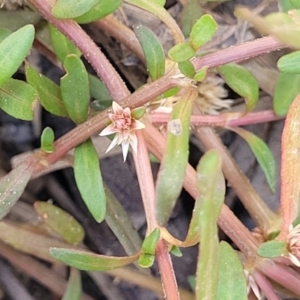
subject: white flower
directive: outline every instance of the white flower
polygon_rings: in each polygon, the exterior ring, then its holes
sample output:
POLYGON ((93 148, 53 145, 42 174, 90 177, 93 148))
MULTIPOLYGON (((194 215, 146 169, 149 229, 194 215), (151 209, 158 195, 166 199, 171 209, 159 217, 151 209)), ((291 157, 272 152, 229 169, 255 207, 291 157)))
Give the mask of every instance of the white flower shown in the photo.
POLYGON ((300 224, 297 225, 297 226, 293 228, 292 224, 289 229, 289 232, 287 236, 288 250, 289 251, 288 255, 290 259, 296 266, 300 267, 300 224))
POLYGON ((137 153, 137 143, 138 143, 135 131, 141 129, 145 128, 145 126, 141 121, 137 120, 131 115, 131 111, 128 107, 124 109, 115 102, 113 102, 112 107, 113 113, 108 114, 112 122, 111 124, 101 131, 100 136, 104 136, 116 133, 116 134, 110 145, 106 151, 106 153, 111 150, 115 146, 121 144, 124 161, 125 161, 128 153, 129 145, 130 145, 135 153, 137 153))

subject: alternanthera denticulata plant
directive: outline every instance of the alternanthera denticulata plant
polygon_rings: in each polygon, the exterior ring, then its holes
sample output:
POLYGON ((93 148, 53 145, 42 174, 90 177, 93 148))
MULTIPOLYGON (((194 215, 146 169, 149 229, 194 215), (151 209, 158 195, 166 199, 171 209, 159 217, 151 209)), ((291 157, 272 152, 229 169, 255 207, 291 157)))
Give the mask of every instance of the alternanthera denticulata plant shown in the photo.
POLYGON ((80 1, 60 0, 28 0, 24 13, 30 14, 30 21, 20 22, 17 28, 1 23, 6 12, 0 10, 0 67, 0 103, 3 110, 14 117, 24 120, 32 120, 37 101, 49 113, 69 118, 78 126, 54 142, 54 133, 49 127, 44 130, 41 137, 41 148, 28 156, 0 180, 0 217, 4 218, 20 197, 30 179, 52 169, 59 162, 71 161, 78 189, 93 218, 98 222, 107 221, 128 255, 123 257, 109 256, 88 252, 82 243, 84 235, 81 225, 72 216, 49 203, 37 202, 34 209, 64 242, 12 225, 4 220, 0 224, 0 239, 18 250, 51 262, 60 261, 72 267, 70 282, 79 278, 78 270, 111 272, 135 262, 138 267, 149 268, 157 261, 161 276, 163 296, 168 299, 248 299, 248 293, 255 293, 257 298, 278 299, 284 294, 300 297, 299 255, 299 220, 298 211, 300 166, 299 162, 300 102, 298 78, 300 72, 298 51, 292 52, 278 60, 280 75, 275 89, 273 110, 252 112, 259 100, 259 85, 255 77, 238 63, 244 60, 283 48, 300 49, 299 2, 290 0, 280 0, 281 11, 262 18, 241 7, 236 10, 236 16, 248 21, 266 36, 244 44, 200 55, 201 49, 214 35, 218 25, 209 14, 199 15, 186 38, 176 22, 164 8, 165 1, 129 0, 123 1, 154 14, 166 24, 174 39, 174 46, 167 51, 172 66, 167 68, 165 52, 154 33, 140 23, 132 30, 115 19, 112 13, 123 5, 122 1, 90 0, 80 1), (239 126, 277 120, 286 117, 282 136, 281 191, 280 214, 269 209, 240 170, 212 127, 222 127, 235 132, 247 141, 264 173, 271 190, 275 188, 275 161, 267 145, 260 139, 239 126), (133 156, 147 223, 147 232, 142 242, 132 227, 127 215, 107 187, 103 184, 98 155, 91 137, 116 133, 110 148, 122 144, 124 161, 130 146, 133 156), (150 81, 131 94, 109 61, 80 25, 94 22, 109 35, 128 46, 147 67, 150 81), (177 287, 171 256, 180 253, 180 248, 199 244, 199 253, 193 293, 177 287), (177 240, 167 229, 168 220, 183 187, 195 200, 195 205, 185 240, 177 240), (215 95, 208 97, 211 105, 202 105, 199 91, 214 84, 212 78, 221 78, 228 86, 245 100, 245 111, 214 114, 222 106, 229 106, 231 102, 221 102, 217 95, 224 96, 224 90, 220 86, 220 79, 215 79, 215 95), (39 49, 64 70, 65 74, 57 85, 38 71, 25 60, 31 48, 38 45, 39 49), (256 224, 255 234, 249 231, 223 202, 225 191, 225 177, 256 224), (188 145, 191 132, 200 140, 206 151, 195 170, 188 163, 188 145), (90 110, 91 85, 97 86, 105 96, 100 106, 107 108, 97 112, 90 110), (47 44, 38 33, 39 23, 48 21, 51 45, 47 44), (154 183, 150 162, 150 154, 160 161, 159 173, 154 183), (26 82, 10 78, 21 65, 25 66, 26 82), (218 239, 218 226, 232 240, 232 245, 218 239), (21 235, 33 238, 40 244, 38 252, 35 244, 18 240, 21 235), (90 63, 99 79, 87 72, 82 56, 90 63), (286 87, 286 78, 291 78, 291 85, 286 87), (68 152, 74 148, 73 160, 68 152))

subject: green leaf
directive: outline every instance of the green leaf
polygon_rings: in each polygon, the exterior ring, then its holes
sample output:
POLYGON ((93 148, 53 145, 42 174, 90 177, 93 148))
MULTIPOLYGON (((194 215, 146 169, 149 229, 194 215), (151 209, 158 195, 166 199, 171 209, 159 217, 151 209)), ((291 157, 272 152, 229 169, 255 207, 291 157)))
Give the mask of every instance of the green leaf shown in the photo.
POLYGON ((0 43, 7 37, 13 32, 9 29, 4 28, 0 28, 0 43))
POLYGON ((237 254, 228 243, 222 241, 219 245, 219 279, 216 300, 233 300, 237 299, 242 300, 248 300, 247 291, 247 284, 246 279, 244 273, 243 266, 237 254))
POLYGON ((199 194, 196 200, 195 207, 189 230, 188 237, 195 236, 200 232, 201 240, 199 247, 200 258, 198 257, 196 283, 196 299, 216 299, 218 280, 219 248, 217 220, 223 204, 225 192, 225 181, 221 169, 221 157, 217 150, 210 150, 204 154, 197 167, 197 183, 199 194))
POLYGON ((288 13, 279 12, 277 13, 272 13, 266 16, 264 20, 268 27, 269 33, 275 35, 275 37, 285 44, 293 48, 300 49, 300 34, 299 17, 297 20, 293 19, 296 15, 293 16, 289 11, 289 15, 288 13))
POLYGON ((107 0, 102 0, 92 8, 86 13, 85 14, 80 16, 80 17, 75 18, 75 21, 80 24, 85 24, 90 23, 99 19, 103 18, 117 10, 122 4, 122 0, 113 0, 115 1, 107 0))
POLYGON ((26 186, 32 175, 35 169, 37 162, 34 157, 29 157, 16 166, 11 172, 4 176, 0 180, 0 220, 2 220, 9 212, 12 207, 13 207, 24 191, 26 186))
POLYGON ((182 253, 179 247, 176 246, 172 246, 170 250, 170 253, 177 257, 182 257, 183 254, 182 253))
POLYGON ((71 244, 76 245, 82 242, 84 237, 84 229, 74 217, 68 213, 53 204, 41 201, 34 202, 34 208, 37 213, 43 220, 53 231, 59 235, 66 241, 71 244))
POLYGON ((195 23, 190 34, 190 37, 189 42, 192 48, 196 51, 201 47, 211 40, 217 29, 217 24, 211 15, 205 14, 195 23))
POLYGON ((140 266, 144 268, 148 268, 152 266, 155 260, 155 250, 158 242, 160 238, 160 230, 159 228, 155 228, 145 239, 142 245, 142 252, 139 258, 138 262, 140 266))
POLYGON ((278 60, 277 65, 278 69, 282 72, 289 73, 296 73, 300 74, 300 51, 296 51, 289 54, 283 56, 278 60))
POLYGON ((54 152, 55 149, 53 143, 55 138, 53 130, 49 127, 45 127, 43 131, 41 137, 41 149, 47 153, 51 153, 54 152))
POLYGON ((26 63, 25 69, 27 81, 29 83, 38 91, 39 96, 39 100, 41 104, 46 110, 55 115, 64 117, 68 117, 68 113, 63 102, 62 103, 61 92, 60 87, 43 75, 39 73, 33 68, 28 64, 26 63))
POLYGON ((139 258, 138 263, 140 267, 145 268, 150 268, 153 264, 155 260, 155 255, 146 253, 142 253, 139 258))
POLYGON ((139 253, 132 256, 121 257, 117 257, 101 255, 96 254, 84 251, 72 249, 56 248, 50 248, 50 253, 54 258, 80 270, 97 271, 104 271, 111 270, 123 267, 130 264, 139 258, 139 253))
POLYGON ((131 110, 131 116, 136 119, 138 120, 142 118, 145 113, 146 109, 145 111, 145 107, 138 107, 131 110))
POLYGON ((300 0, 289 0, 289 1, 293 7, 293 8, 298 9, 300 8, 300 0))
POLYGON ((205 222, 203 218, 210 218, 212 222, 216 221, 220 212, 224 197, 225 193, 225 183, 224 178, 222 174, 221 167, 221 159, 217 151, 211 150, 206 153, 201 159, 198 166, 197 170, 198 182, 198 187, 200 196, 196 200, 191 221, 189 225, 187 236, 184 244, 189 246, 197 244, 199 241, 201 232, 200 228, 203 220, 205 222), (213 211, 206 211, 207 216, 203 216, 203 212, 204 206, 202 205, 206 205, 213 211), (209 202, 208 205, 204 203, 209 202))
POLYGON ((194 78, 195 74, 195 69, 193 65, 190 61, 182 61, 184 62, 179 62, 178 65, 179 69, 183 75, 184 74, 186 77, 190 78, 194 78))
POLYGON ((280 73, 276 83, 274 93, 273 100, 273 104, 274 112, 279 116, 285 116, 287 113, 289 108, 296 96, 300 91, 300 74, 296 74, 280 73))
POLYGON ((229 129, 233 131, 239 135, 247 142, 250 147, 260 166, 265 176, 269 186, 273 193, 275 192, 276 184, 276 163, 273 155, 266 143, 261 139, 254 134, 244 129, 238 127, 229 129))
POLYGON ((260 245, 257 251, 257 254, 262 257, 269 258, 273 258, 283 256, 288 254, 287 245, 287 243, 283 241, 272 240, 264 243, 260 245))
POLYGON ((171 48, 168 52, 168 55, 173 61, 178 62, 186 61, 192 58, 195 54, 195 52, 193 48, 187 43, 180 43, 171 48))
POLYGON ((67 288, 63 296, 62 300, 80 300, 81 298, 82 287, 81 280, 80 271, 74 268, 71 268, 70 272, 70 276, 68 282, 67 288))
POLYGON ((60 61, 60 62, 64 63, 65 60, 68 54, 74 54, 80 57, 81 53, 79 49, 64 35, 55 27, 49 23, 48 25, 49 25, 50 36, 53 48, 57 57, 60 61))
POLYGON ((199 82, 203 81, 206 77, 208 69, 208 67, 202 67, 201 69, 197 71, 194 77, 195 80, 199 82))
POLYGON ((155 253, 156 246, 158 241, 160 237, 160 230, 159 228, 155 228, 145 239, 142 245, 142 249, 144 253, 150 254, 154 255, 155 253))
POLYGON ((0 86, 0 108, 10 115, 16 118, 24 120, 33 120, 33 112, 35 104, 38 99, 38 94, 36 90, 30 85, 23 81, 18 80, 10 78, 0 86))
POLYGON ((70 19, 78 17, 86 13, 97 4, 101 1, 99 0, 76 0, 78 1, 70 0, 57 0, 55 5, 53 6, 52 11, 53 16, 59 19, 70 19))
POLYGON ((134 26, 134 31, 142 47, 146 61, 147 69, 152 80, 153 81, 163 76, 165 72, 165 57, 163 48, 155 34, 148 28, 142 25, 134 26))
POLYGON ((89 91, 89 82, 87 73, 84 64, 78 56, 72 54, 67 56, 64 62, 64 67, 66 71, 66 75, 61 78, 61 90, 62 98, 71 119, 77 124, 83 123, 87 118, 90 98, 89 91))
POLYGON ((142 243, 141 239, 139 235, 132 225, 132 223, 128 215, 122 206, 108 188, 104 184, 106 199, 107 199, 105 220, 110 228, 116 236, 118 240, 125 250, 126 254, 131 255, 138 252, 141 249, 142 243))
POLYGON ((252 110, 256 105, 258 100, 259 94, 259 87, 258 83, 256 79, 248 70, 243 67, 239 65, 233 64, 226 64, 228 65, 221 66, 217 68, 218 71, 230 88, 245 99, 248 112, 252 110))
POLYGON ((90 91, 90 94, 92 98, 99 100, 108 100, 112 101, 112 98, 108 90, 102 81, 97 77, 93 75, 89 74, 88 75, 90 91))
POLYGON ((0 44, 0 64, 1 68, 0 77, 0 86, 14 74, 17 70, 23 61, 26 57, 32 45, 34 38, 34 29, 33 25, 27 25, 6 37, 0 44))
POLYGON ((86 205, 93 216, 97 222, 101 222, 104 219, 106 210, 106 201, 100 168, 98 156, 93 144, 90 139, 75 148, 74 159, 74 170, 76 183, 82 197, 86 205))
POLYGON ((293 9, 294 8, 291 2, 289 1, 291 0, 278 0, 279 3, 282 11, 285 12, 286 12, 293 9))
POLYGON ((156 186, 156 197, 157 201, 156 214, 158 223, 161 225, 165 224, 168 220, 176 203, 177 198, 181 191, 185 173, 188 157, 188 151, 189 131, 191 111, 193 102, 198 92, 192 88, 190 88, 183 94, 182 98, 178 101, 173 110, 171 117, 171 119, 168 124, 168 129, 166 147, 166 151, 162 161, 158 175, 156 186))
POLYGON ((193 26, 196 22, 203 14, 200 4, 198 0, 190 0, 186 5, 185 4, 181 13, 181 20, 180 20, 182 31, 183 32, 185 37, 189 36, 193 26))

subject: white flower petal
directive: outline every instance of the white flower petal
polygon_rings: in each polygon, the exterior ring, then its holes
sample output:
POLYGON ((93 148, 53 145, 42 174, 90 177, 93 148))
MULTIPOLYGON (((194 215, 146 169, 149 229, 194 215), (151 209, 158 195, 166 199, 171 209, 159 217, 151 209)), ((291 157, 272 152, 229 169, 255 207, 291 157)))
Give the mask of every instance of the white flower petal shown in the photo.
POLYGON ((289 258, 293 264, 297 266, 298 267, 300 267, 300 262, 298 258, 294 255, 292 253, 288 253, 289 258))
POLYGON ((111 143, 107 149, 105 153, 109 152, 113 147, 117 145, 119 141, 119 137, 117 133, 111 143))
POLYGON ((135 153, 136 154, 137 154, 137 150, 138 142, 137 138, 135 134, 130 134, 129 140, 130 142, 130 144, 132 148, 135 153))
POLYGON ((138 120, 134 120, 135 124, 134 123, 134 128, 135 130, 144 129, 145 127, 145 126, 142 122, 138 120))
POLYGON ((126 161, 127 156, 129 148, 129 144, 130 143, 126 142, 123 141, 121 145, 122 146, 122 150, 124 162, 126 161))
POLYGON ((110 125, 103 129, 99 134, 100 136, 104 136, 112 134, 117 132, 114 128, 113 124, 110 124, 110 125))
POLYGON ((112 104, 112 108, 114 113, 123 112, 123 109, 122 108, 117 102, 113 101, 112 104))

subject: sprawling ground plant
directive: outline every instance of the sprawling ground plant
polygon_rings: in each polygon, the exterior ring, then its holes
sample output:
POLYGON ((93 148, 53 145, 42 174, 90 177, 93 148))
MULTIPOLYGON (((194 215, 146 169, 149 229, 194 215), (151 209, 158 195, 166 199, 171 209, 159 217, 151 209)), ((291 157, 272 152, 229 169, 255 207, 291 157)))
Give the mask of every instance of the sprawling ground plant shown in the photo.
MULTIPOLYGON (((185 22, 182 31, 175 21, 165 9, 163 0, 127 0, 123 2, 153 13, 166 24, 174 39, 174 45, 166 54, 157 37, 149 28, 138 24, 131 30, 115 19, 112 13, 122 5, 122 1, 90 0, 81 1, 59 0, 28 0, 24 12, 28 17, 20 20, 19 28, 0 27, 0 105, 5 112, 18 119, 32 120, 37 100, 45 110, 55 115, 69 118, 78 126, 55 141, 52 128, 45 128, 41 136, 41 147, 18 164, 0 180, 0 215, 3 219, 19 199, 30 179, 53 169, 61 162, 73 165, 77 186, 90 213, 97 222, 106 221, 119 240, 128 255, 124 257, 106 256, 87 251, 82 243, 84 236, 82 226, 69 214, 50 203, 36 202, 34 208, 56 235, 45 235, 2 219, 0 226, 0 239, 16 249, 50 262, 59 261, 71 266, 70 281, 63 299, 80 299, 80 276, 77 270, 116 272, 110 273, 125 279, 138 272, 152 283, 153 277, 140 272, 140 268, 150 268, 157 260, 163 288, 151 288, 168 299, 246 299, 255 292, 256 298, 278 299, 284 294, 300 297, 300 236, 298 208, 300 181, 299 151, 300 147, 300 103, 299 84, 293 80, 300 75, 299 51, 292 52, 280 58, 278 64, 280 75, 275 89, 273 110, 252 112, 259 99, 259 86, 255 77, 238 63, 255 56, 285 48, 300 49, 300 18, 299 1, 285 0, 280 1, 281 12, 261 17, 242 6, 236 10, 236 16, 249 22, 265 36, 247 43, 209 53, 200 50, 213 38, 218 25, 211 15, 200 13, 192 24, 185 22), (282 140, 281 183, 280 213, 272 212, 254 189, 220 140, 213 127, 221 127, 236 132, 248 143, 265 175, 269 188, 274 191, 276 182, 275 161, 267 145, 260 138, 239 126, 277 120, 286 117, 282 140), (147 222, 147 234, 142 240, 131 227, 130 220, 117 200, 103 182, 97 152, 91 138, 94 134, 115 135, 107 151, 120 144, 125 162, 128 151, 132 152, 147 222), (80 25, 95 22, 112 37, 128 46, 147 67, 149 74, 148 82, 131 94, 109 61, 80 25), (212 114, 221 107, 230 107, 230 101, 221 101, 223 90, 218 90, 219 96, 206 106, 199 105, 199 86, 211 77, 218 81, 220 75, 229 87, 245 100, 245 109, 241 111, 212 114), (172 265, 171 254, 180 255, 180 248, 199 244, 199 251, 193 293, 178 288, 172 265), (168 231, 167 225, 182 187, 196 200, 185 240, 179 240, 168 231), (59 86, 40 73, 25 59, 33 45, 65 71, 59 86), (225 177, 256 224, 254 232, 250 232, 224 203, 225 177), (195 170, 188 163, 189 141, 191 132, 200 140, 206 151, 195 170), (39 34, 39 23, 48 21, 51 45, 39 34), (10 78, 21 65, 25 68, 26 82, 10 78), (153 158, 161 162, 155 182, 150 163, 153 158), (231 239, 232 245, 218 239, 218 226, 231 239), (97 105, 102 109, 96 111, 90 108, 90 97, 100 95, 97 105), (90 63, 99 78, 87 72, 82 56, 90 63), (135 262, 137 270, 127 269, 125 275, 117 270, 135 262), (73 149, 72 158, 68 152, 73 149)), ((187 13, 199 8, 198 1, 182 1, 185 6, 183 19, 187 19, 187 13)), ((9 259, 14 252, 1 244, 0 249, 2 255, 9 259)), ((0 1, 0 5, 8 5, 10 1, 0 1)), ((61 295, 61 289, 53 287, 57 293, 61 295)), ((3 11, 0 18, 4 18, 7 12, 3 11)))

